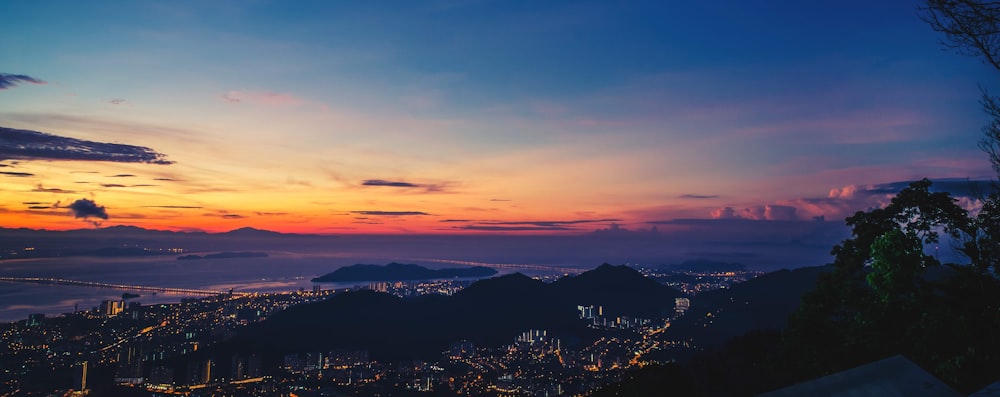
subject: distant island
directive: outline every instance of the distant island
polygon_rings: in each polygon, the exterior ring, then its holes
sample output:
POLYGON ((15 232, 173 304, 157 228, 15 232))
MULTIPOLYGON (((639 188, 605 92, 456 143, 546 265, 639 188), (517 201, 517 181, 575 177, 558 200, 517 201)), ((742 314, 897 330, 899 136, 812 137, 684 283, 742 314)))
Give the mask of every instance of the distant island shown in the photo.
POLYGON ((268 254, 264 252, 220 252, 222 253, 208 254, 203 256, 195 255, 185 255, 177 257, 178 260, 189 260, 212 259, 221 259, 244 258, 264 258, 268 257, 268 254))
POLYGON ((462 268, 432 269, 412 264, 401 264, 393 262, 384 266, 365 264, 358 264, 341 268, 335 271, 310 280, 316 282, 370 281, 393 281, 437 279, 463 277, 488 277, 497 274, 497 270, 482 266, 462 268))

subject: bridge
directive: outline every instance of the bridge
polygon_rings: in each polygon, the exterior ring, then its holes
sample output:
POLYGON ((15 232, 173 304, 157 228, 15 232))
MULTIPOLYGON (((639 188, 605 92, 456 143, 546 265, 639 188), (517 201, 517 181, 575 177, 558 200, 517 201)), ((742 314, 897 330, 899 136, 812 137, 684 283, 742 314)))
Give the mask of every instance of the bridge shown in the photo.
MULTIPOLYGON (((26 283, 54 285, 63 285, 87 287, 112 289, 132 291, 157 292, 190 295, 217 295, 230 293, 227 291, 218 291, 197 289, 149 286, 122 284, 87 281, 65 279, 59 278, 33 277, 0 277, 0 281, 26 283)), ((248 293, 242 292, 233 292, 233 295, 248 295, 248 293)))

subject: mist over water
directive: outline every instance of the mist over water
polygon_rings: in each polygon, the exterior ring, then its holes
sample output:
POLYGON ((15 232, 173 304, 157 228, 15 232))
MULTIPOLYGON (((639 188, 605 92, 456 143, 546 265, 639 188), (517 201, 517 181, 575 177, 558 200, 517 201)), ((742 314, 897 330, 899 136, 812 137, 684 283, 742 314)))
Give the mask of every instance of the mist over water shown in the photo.
MULTIPOLYGON (((364 282, 313 283, 310 279, 355 264, 385 264, 393 261, 418 264, 430 268, 462 267, 464 265, 379 257, 348 257, 332 255, 277 253, 269 253, 269 257, 204 260, 177 260, 175 256, 166 256, 131 258, 107 258, 85 257, 31 259, 0 261, 0 274, 7 277, 39 277, 133 285, 227 291, 231 289, 238 292, 275 292, 308 290, 318 283, 324 289, 339 289, 368 284, 364 282)), ((81 310, 88 310, 97 306, 104 300, 120 300, 124 290, 81 286, 41 284, 0 281, 0 323, 21 320, 34 313, 53 315, 72 312, 76 306, 81 310)), ((139 302, 145 305, 178 302, 182 299, 201 295, 140 291, 127 291, 141 295, 127 302, 139 302)), ((547 273, 539 270, 498 269, 500 275, 518 271, 528 274, 547 273)))

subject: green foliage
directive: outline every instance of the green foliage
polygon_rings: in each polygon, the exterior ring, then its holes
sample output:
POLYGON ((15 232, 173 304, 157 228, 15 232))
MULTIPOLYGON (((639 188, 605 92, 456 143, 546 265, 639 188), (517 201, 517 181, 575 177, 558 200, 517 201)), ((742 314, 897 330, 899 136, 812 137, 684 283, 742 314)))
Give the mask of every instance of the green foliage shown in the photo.
POLYGON ((870 264, 871 270, 866 277, 867 283, 873 290, 880 303, 885 304, 913 304, 916 299, 916 295, 920 282, 920 277, 926 265, 920 241, 904 233, 899 229, 893 229, 877 238, 871 248, 872 259, 870 264))
POLYGON ((972 218, 948 193, 930 193, 931 183, 924 178, 901 191, 885 208, 857 213, 846 221, 852 228, 852 237, 833 248, 835 270, 818 279, 815 290, 805 295, 799 311, 792 316, 775 361, 775 368, 787 373, 792 381, 804 380, 839 371, 896 354, 902 354, 960 390, 970 392, 1000 378, 1000 284, 995 273, 1000 252, 1000 203, 996 192, 988 198, 979 214, 972 218), (969 265, 941 265, 937 259, 924 252, 925 245, 940 243, 940 232, 950 236, 952 241, 963 241, 958 248, 969 257, 969 265))

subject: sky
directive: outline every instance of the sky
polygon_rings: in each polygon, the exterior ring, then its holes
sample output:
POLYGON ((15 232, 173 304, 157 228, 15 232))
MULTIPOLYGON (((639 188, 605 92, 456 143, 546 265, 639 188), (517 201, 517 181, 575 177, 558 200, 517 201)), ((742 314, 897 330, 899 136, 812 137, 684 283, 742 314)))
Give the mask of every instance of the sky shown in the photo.
POLYGON ((222 232, 247 226, 290 233, 349 234, 515 234, 709 231, 737 224, 748 232, 768 223, 840 223, 853 212, 882 205, 906 182, 926 177, 961 190, 961 181, 995 177, 977 143, 987 118, 978 105, 980 87, 995 84, 996 73, 976 59, 944 50, 939 36, 918 18, 919 1, 749 2, 373 1, 129 1, 82 2, 44 1, 0 3, 0 99, 0 226, 58 230, 129 225, 162 230, 222 232))

